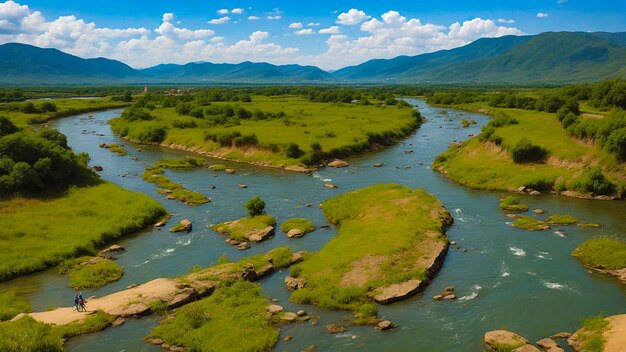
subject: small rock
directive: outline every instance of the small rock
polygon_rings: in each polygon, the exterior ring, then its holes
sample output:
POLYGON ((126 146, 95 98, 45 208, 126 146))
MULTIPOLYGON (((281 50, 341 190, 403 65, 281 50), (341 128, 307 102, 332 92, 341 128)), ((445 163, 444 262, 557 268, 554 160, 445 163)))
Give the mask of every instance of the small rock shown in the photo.
POLYGON ((190 220, 188 219, 183 219, 175 226, 168 231, 173 232, 186 232, 188 233, 192 231, 192 224, 190 220))
POLYGON ((244 188, 248 188, 248 186, 244 184, 239 184, 239 188, 246 189, 244 188))
POLYGON ((284 308, 281 306, 274 304, 272 304, 268 306, 267 310, 271 315, 277 314, 281 312, 283 312, 284 308))
POLYGON ((284 339, 285 342, 287 342, 291 340, 292 340, 292 336, 286 336, 284 339))
POLYGON ((215 185, 211 185, 210 189, 216 189, 216 186, 215 185))
POLYGON ((306 315, 306 312, 303 310, 298 310, 300 311, 296 312, 297 315, 301 317, 306 315))
POLYGON ((158 338, 149 338, 145 340, 147 342, 156 345, 163 345, 164 341, 158 338))
POLYGON ((347 162, 339 159, 336 159, 329 163, 328 162, 328 166, 336 168, 348 167, 350 165, 347 162))
POLYGON ((565 350, 559 347, 554 347, 548 350, 546 351, 549 352, 565 352, 565 350))
POLYGON ((484 338, 485 344, 491 348, 495 350, 506 348, 511 349, 523 346, 523 345, 528 344, 528 340, 521 336, 513 332, 505 330, 496 330, 485 333, 484 338))
POLYGON ((281 316, 281 320, 288 322, 292 322, 296 320, 298 317, 295 313, 291 312, 286 312, 281 316))
POLYGON ((270 301, 274 303, 278 302, 279 300, 276 298, 272 298, 270 301))
POLYGON ((347 330, 345 327, 336 325, 337 324, 329 324, 325 327, 327 331, 328 332, 332 334, 341 333, 347 331, 347 330))
POLYGON ((333 184, 327 183, 323 185, 325 186, 323 187, 330 188, 338 188, 338 186, 333 184))
POLYGON ((529 344, 527 344, 513 350, 512 352, 541 352, 541 350, 540 350, 534 346, 529 344))
POLYGON ((304 232, 302 230, 298 229, 292 229, 285 235, 290 238, 298 238, 304 236, 304 232))
POLYGON ((137 157, 136 156, 132 156, 131 159, 131 160, 136 161, 137 159, 137 157))
POLYGON ((171 348, 170 346, 170 351, 173 352, 186 352, 185 348, 178 346, 172 346, 171 348))
POLYGON ((517 192, 521 193, 525 193, 526 189, 526 187, 524 186, 519 186, 521 187, 517 188, 517 192))
POLYGON ((381 163, 376 163, 371 166, 375 167, 382 167, 384 164, 384 162, 379 162, 381 163))
POLYGON ((438 295, 433 296, 433 300, 439 301, 437 300, 442 300, 444 296, 440 294, 436 294, 438 295))
POLYGON ((237 243, 236 248, 239 250, 246 250, 252 247, 250 245, 248 242, 242 242, 238 244, 237 243))
POLYGON ((296 278, 289 276, 287 276, 284 280, 285 285, 287 289, 292 290, 300 289, 306 287, 307 281, 303 278, 296 278))
POLYGON ((514 219, 519 217, 519 215, 517 214, 506 214, 505 216, 508 218, 514 219))
POLYGON ((541 192, 534 190, 533 190, 529 192, 530 195, 535 196, 541 195, 541 192))
POLYGON ((138 152, 142 152, 142 149, 141 148, 137 148, 136 151, 138 152))
POLYGON ((127 286, 126 289, 130 289, 140 286, 137 284, 131 284, 127 286))
POLYGON ((560 332, 551 336, 551 339, 567 339, 571 337, 572 335, 571 333, 567 332, 560 332))
POLYGON ((553 339, 547 338, 545 338, 540 340, 536 343, 538 346, 547 350, 552 349, 550 348, 560 347, 553 339))
POLYGON ((175 198, 173 196, 169 195, 165 198, 169 200, 174 200, 175 198))
POLYGON ((330 227, 330 225, 324 225, 320 226, 320 229, 329 229, 330 227))
POLYGON ((455 241, 451 241, 450 244, 451 246, 455 246, 456 244, 456 242, 455 241))
POLYGON ((237 172, 233 169, 228 168, 224 170, 227 174, 234 174, 237 172))
POLYGON ((458 297, 454 294, 449 294, 444 296, 443 295, 443 300, 453 300, 457 298, 458 297))
POLYGON ((536 209, 532 211, 536 214, 543 214, 545 211, 541 209, 536 209))
POLYGON ((304 206, 306 207, 312 207, 312 205, 313 204, 309 203, 304 206))
POLYGON ((391 321, 387 320, 385 320, 378 323, 377 328, 378 329, 383 331, 388 330, 394 327, 394 325, 391 321))
POLYGON ((409 154, 413 153, 413 150, 405 150, 404 152, 405 154, 409 154))
POLYGON ((311 345, 307 347, 306 351, 307 351, 311 352, 316 350, 316 345, 311 345))
POLYGON ((91 168, 95 171, 99 172, 103 171, 103 167, 98 165, 95 165, 91 168))
POLYGON ((113 321, 112 326, 115 327, 119 326, 123 324, 124 324, 125 320, 124 318, 119 317, 113 321))

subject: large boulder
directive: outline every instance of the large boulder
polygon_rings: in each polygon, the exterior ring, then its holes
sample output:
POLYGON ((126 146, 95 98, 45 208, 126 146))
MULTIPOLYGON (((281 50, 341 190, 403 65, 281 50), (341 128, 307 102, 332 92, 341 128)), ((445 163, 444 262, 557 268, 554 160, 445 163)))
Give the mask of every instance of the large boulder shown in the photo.
POLYGON ((274 235, 274 227, 270 226, 268 226, 264 228, 253 232, 248 235, 248 240, 252 242, 260 242, 265 240, 273 235, 274 235))
POLYGON ((349 163, 345 161, 338 159, 336 159, 334 160, 328 164, 328 166, 336 168, 348 167, 349 165, 349 163))
POLYGON ((374 296, 374 301, 381 304, 389 304, 401 300, 417 293, 423 288, 424 284, 421 280, 414 279, 404 282, 390 285, 381 289, 379 294, 374 296))
POLYGON ((296 278, 289 276, 287 276, 284 280, 285 285, 287 289, 291 290, 295 290, 300 289, 306 287, 307 281, 303 278, 296 278))
POLYGON ((513 350, 528 344, 529 341, 523 337, 513 332, 506 330, 495 330, 487 332, 484 336, 484 341, 487 346, 491 349, 495 351, 508 350, 513 350))
POLYGON ((512 352, 542 352, 541 350, 534 346, 529 344, 526 344, 522 346, 513 350, 512 352))
POLYGON ((273 315, 283 312, 284 308, 281 306, 274 304, 270 304, 267 309, 268 312, 273 315))
POLYGON ((538 341, 537 340, 537 345, 542 348, 546 350, 551 350, 549 349, 560 347, 553 339, 549 338, 545 338, 538 341))
POLYGON ((292 229, 287 233, 287 237, 292 238, 298 238, 304 236, 305 232, 299 229, 292 229))

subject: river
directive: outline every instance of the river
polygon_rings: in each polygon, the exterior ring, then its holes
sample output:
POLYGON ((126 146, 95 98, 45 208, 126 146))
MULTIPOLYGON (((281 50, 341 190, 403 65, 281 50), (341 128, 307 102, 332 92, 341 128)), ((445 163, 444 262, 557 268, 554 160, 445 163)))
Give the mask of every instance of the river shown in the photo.
MULTIPOLYGON (((431 161, 454 141, 462 141, 479 132, 489 116, 452 109, 430 107, 421 99, 406 99, 419 108, 428 121, 410 137, 395 146, 349 158, 350 167, 341 169, 324 168, 312 176, 228 162, 237 172, 234 176, 201 169, 186 171, 166 171, 169 176, 189 189, 207 194, 213 202, 200 206, 188 207, 176 201, 169 201, 155 192, 155 186, 140 179, 144 168, 161 158, 184 156, 183 152, 153 146, 135 145, 122 140, 113 134, 106 121, 121 114, 121 109, 63 118, 50 124, 65 134, 73 151, 90 153, 92 164, 104 166, 102 177, 127 189, 146 193, 163 203, 169 211, 176 213, 170 224, 189 217, 195 228, 190 234, 171 234, 164 230, 148 229, 118 242, 128 250, 117 255, 119 264, 126 268, 122 279, 103 288, 83 291, 84 296, 100 296, 160 277, 173 277, 186 273, 193 265, 211 266, 224 254, 232 261, 286 244, 294 250, 318 251, 336 232, 335 228, 317 230, 300 239, 289 239, 281 233, 247 251, 237 251, 210 229, 208 225, 246 216, 242 203, 259 194, 267 204, 267 213, 276 216, 279 223, 291 217, 308 217, 319 227, 327 222, 318 206, 304 207, 309 203, 316 205, 335 195, 376 183, 396 183, 425 190, 437 196, 453 215, 455 221, 447 236, 459 246, 449 251, 445 263, 426 290, 410 299, 379 308, 380 317, 394 322, 399 328, 383 333, 369 327, 350 327, 348 332, 334 335, 326 333, 324 326, 329 323, 349 324, 351 313, 327 311, 313 306, 301 306, 288 301, 289 293, 281 285, 287 271, 277 273, 261 281, 265 294, 290 311, 304 310, 320 317, 318 324, 303 323, 284 326, 275 351, 299 351, 313 344, 321 351, 480 351, 484 349, 482 338, 486 331, 501 328, 513 330, 534 341, 561 331, 573 331, 580 326, 579 318, 592 315, 625 313, 626 287, 610 277, 587 271, 570 254, 579 243, 598 234, 626 235, 626 205, 624 201, 606 202, 581 200, 550 195, 519 197, 532 208, 540 208, 551 214, 569 214, 583 221, 603 224, 602 229, 585 229, 569 226, 542 232, 531 232, 511 227, 510 222, 498 208, 498 200, 506 193, 470 190, 430 170, 431 161), (432 297, 452 284, 460 297, 457 301, 435 302, 432 297), (129 156, 121 157, 97 146, 102 143, 125 144, 129 156), (478 124, 461 128, 461 119, 474 119, 478 124), (323 183, 338 184, 338 189, 323 188, 323 183), (386 163, 380 169, 371 166, 378 162, 386 163), (282 341, 286 335, 294 336, 290 342, 282 341), (238 188, 240 183, 248 185, 246 189, 238 188)), ((71 339, 66 346, 68 351, 161 351, 141 340, 159 321, 158 315, 129 321, 122 326, 71 339)), ((74 292, 66 286, 69 280, 52 269, 1 284, 0 289, 17 288, 31 300, 35 311, 72 303, 74 292)))

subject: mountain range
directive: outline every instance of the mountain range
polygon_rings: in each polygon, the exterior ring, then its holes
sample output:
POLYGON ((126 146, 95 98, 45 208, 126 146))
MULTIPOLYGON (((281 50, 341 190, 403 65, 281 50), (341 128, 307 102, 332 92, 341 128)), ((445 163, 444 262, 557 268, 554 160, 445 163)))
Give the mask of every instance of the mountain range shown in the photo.
POLYGON ((359 65, 346 67, 331 73, 314 66, 288 65, 276 65, 265 63, 242 62, 238 64, 190 63, 184 65, 164 64, 145 69, 134 69, 121 62, 104 58, 86 59, 64 53, 56 49, 46 49, 24 44, 12 43, 0 45, 0 85, 120 84, 168 83, 207 84, 230 83, 272 83, 281 84, 304 83, 446 83, 469 84, 554 84, 591 81, 619 77, 626 78, 626 32, 615 33, 599 32, 547 32, 529 36, 507 36, 496 38, 482 38, 462 47, 414 56, 401 56, 391 59, 380 59, 370 60, 359 65))

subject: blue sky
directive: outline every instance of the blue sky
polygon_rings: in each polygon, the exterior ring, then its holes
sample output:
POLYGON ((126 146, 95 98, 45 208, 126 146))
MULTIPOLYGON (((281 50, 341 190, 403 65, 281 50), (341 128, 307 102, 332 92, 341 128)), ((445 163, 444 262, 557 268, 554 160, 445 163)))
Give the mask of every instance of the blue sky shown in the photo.
POLYGON ((280 64, 292 63, 316 65, 326 69, 333 69, 362 62, 372 58, 388 58, 400 55, 412 55, 460 46, 482 37, 495 37, 506 35, 536 34, 547 31, 626 31, 626 1, 533 0, 529 1, 381 1, 307 1, 229 0, 225 1, 205 0, 165 1, 161 0, 101 1, 0 0, 0 43, 15 41, 46 47, 54 47, 82 57, 108 57, 121 60, 135 67, 145 67, 161 63, 184 63, 194 61, 226 62, 265 61, 280 64))

